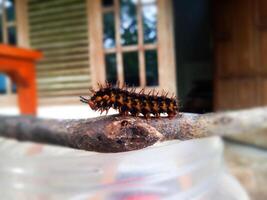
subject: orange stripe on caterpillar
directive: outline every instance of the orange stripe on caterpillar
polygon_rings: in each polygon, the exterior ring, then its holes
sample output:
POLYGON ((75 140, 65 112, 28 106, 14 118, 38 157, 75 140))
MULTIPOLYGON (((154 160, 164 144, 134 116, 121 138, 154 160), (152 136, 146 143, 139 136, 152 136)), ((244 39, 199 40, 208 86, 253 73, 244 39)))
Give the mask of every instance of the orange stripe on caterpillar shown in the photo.
POLYGON ((152 116, 156 117, 160 117, 160 114, 167 114, 170 119, 178 114, 178 101, 173 95, 171 98, 167 97, 167 93, 162 93, 162 95, 158 95, 159 91, 155 94, 154 90, 147 93, 146 95, 143 88, 140 92, 135 92, 135 89, 128 90, 126 86, 121 87, 117 86, 113 86, 107 82, 105 85, 99 84, 98 90, 89 89, 92 94, 91 98, 80 97, 81 102, 88 104, 92 110, 103 112, 106 111, 106 114, 110 108, 118 110, 121 115, 126 115, 139 116, 141 113, 146 119, 152 116))

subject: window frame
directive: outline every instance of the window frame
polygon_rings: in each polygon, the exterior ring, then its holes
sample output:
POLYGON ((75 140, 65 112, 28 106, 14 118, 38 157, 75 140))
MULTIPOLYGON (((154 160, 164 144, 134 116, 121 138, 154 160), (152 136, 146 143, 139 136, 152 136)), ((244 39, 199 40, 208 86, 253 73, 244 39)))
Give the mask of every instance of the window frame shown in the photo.
MULTIPOLYGON (((17 42, 16 46, 20 47, 29 48, 28 26, 27 5, 27 0, 14 0, 15 5, 14 10, 15 8, 15 18, 13 22, 7 22, 6 17, 6 9, 3 9, 3 16, 2 20, 3 30, 3 43, 8 44, 7 28, 12 26, 16 27, 16 36, 17 42)), ((6 79, 7 83, 7 93, 2 95, 0 95, 0 106, 17 106, 17 94, 12 92, 12 86, 10 78, 9 77, 6 79)), ((3 5, 5 2, 5 0, 3 0, 3 5)), ((1 10, 3 8, 1 7, 0 7, 1 10)))
MULTIPOLYGON (((143 34, 138 34, 138 45, 120 46, 120 36, 119 31, 115 31, 116 48, 104 49, 103 42, 103 13, 106 12, 114 11, 115 17, 115 29, 119 30, 120 26, 119 21, 120 21, 118 0, 114 0, 114 7, 102 8, 101 0, 96 1, 94 0, 87 0, 88 23, 90 68, 93 87, 97 87, 97 83, 104 83, 106 79, 105 68, 105 53, 116 53, 117 61, 117 74, 120 82, 124 82, 123 75, 122 52, 127 52, 138 51, 139 57, 139 69, 140 85, 139 90, 145 86, 145 58, 144 54, 145 50, 157 49, 158 59, 158 73, 159 85, 156 87, 150 87, 146 86, 146 88, 158 89, 159 90, 163 89, 175 94, 177 93, 175 61, 174 38, 173 24, 172 1, 170 0, 157 0, 158 19, 157 24, 157 43, 143 44, 143 34)), ((142 22, 141 7, 140 2, 137 6, 138 12, 137 19, 138 32, 143 32, 142 22)))

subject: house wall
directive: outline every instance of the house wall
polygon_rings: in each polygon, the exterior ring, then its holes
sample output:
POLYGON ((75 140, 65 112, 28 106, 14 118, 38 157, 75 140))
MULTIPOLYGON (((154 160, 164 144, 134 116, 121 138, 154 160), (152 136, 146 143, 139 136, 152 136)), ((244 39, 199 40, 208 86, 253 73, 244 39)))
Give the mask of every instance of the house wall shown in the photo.
POLYGON ((216 110, 236 109, 263 105, 267 105, 267 99, 266 97, 267 89, 266 85, 267 81, 267 55, 266 57, 267 49, 267 17, 267 4, 265 0, 238 0, 228 1, 220 0, 218 1, 214 1, 214 22, 215 28, 214 35, 216 48, 215 49, 216 74, 215 83, 215 106, 216 110))
POLYGON ((86 0, 57 0, 51 1, 29 0, 28 1, 29 41, 31 48, 41 50, 44 54, 44 58, 37 66, 37 76, 39 100, 40 104, 55 103, 57 102, 61 104, 65 102, 78 102, 77 97, 78 95, 88 95, 88 89, 91 84, 90 76, 88 44, 88 28, 87 19, 86 0))

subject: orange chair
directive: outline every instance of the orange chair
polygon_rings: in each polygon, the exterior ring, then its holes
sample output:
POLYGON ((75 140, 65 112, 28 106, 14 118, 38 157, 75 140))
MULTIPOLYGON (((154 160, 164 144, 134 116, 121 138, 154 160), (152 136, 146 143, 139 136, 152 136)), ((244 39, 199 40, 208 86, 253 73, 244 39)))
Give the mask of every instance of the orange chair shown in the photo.
POLYGON ((36 81, 35 68, 35 64, 38 59, 42 58, 42 53, 37 51, 30 50, 1 44, 0 47, 0 71, 8 75, 16 85, 18 93, 18 102, 21 114, 25 114, 36 115, 37 111, 37 100, 36 81))

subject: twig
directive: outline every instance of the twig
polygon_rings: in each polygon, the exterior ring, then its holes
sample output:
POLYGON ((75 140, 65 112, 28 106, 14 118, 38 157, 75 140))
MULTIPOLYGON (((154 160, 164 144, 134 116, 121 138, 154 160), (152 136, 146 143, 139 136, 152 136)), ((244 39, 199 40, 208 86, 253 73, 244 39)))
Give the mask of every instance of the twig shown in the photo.
POLYGON ((182 113, 174 119, 162 118, 157 119, 153 118, 147 120, 143 118, 129 117, 124 117, 116 115, 96 118, 75 120, 52 120, 43 119, 27 116, 16 116, 14 117, 0 116, 0 136, 4 137, 15 138, 19 140, 23 140, 39 142, 66 146, 79 149, 102 152, 119 152, 140 149, 151 145, 160 141, 176 139, 183 140, 219 135, 219 136, 232 135, 243 133, 251 133, 251 134, 267 132, 267 107, 258 108, 236 111, 207 114, 202 115, 182 113))

